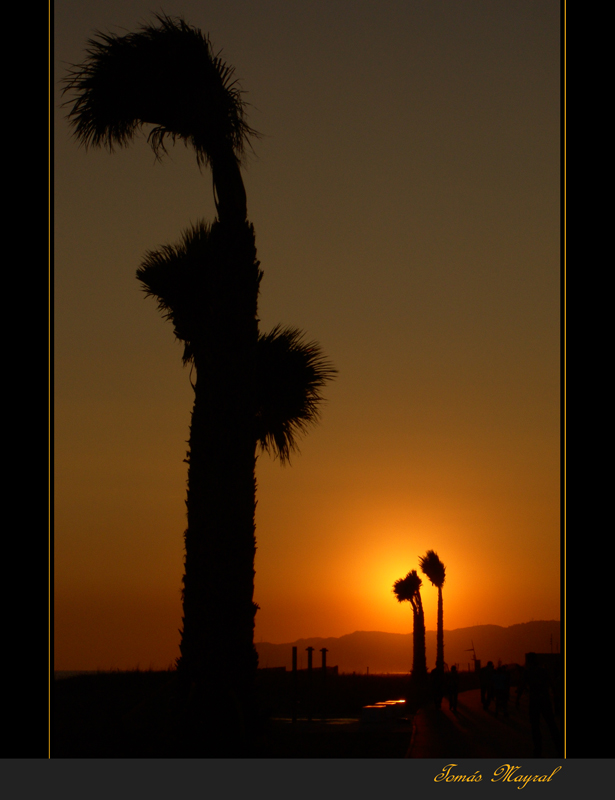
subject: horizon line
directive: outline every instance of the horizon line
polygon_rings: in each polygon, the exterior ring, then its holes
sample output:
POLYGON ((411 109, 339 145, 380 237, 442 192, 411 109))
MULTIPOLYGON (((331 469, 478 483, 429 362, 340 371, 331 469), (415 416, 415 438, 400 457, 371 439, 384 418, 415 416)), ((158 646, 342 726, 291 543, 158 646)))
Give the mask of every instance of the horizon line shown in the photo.
MULTIPOLYGON (((281 645, 292 644, 294 642, 306 641, 312 639, 337 639, 353 635, 357 633, 384 633, 388 635, 398 635, 403 636, 412 635, 412 630, 405 633, 401 633, 378 630, 365 630, 361 629, 346 634, 342 634, 338 636, 303 636, 291 641, 277 642, 266 641, 262 639, 254 644, 268 644, 281 645)), ((528 621, 516 623, 509 625, 500 625, 496 623, 479 623, 472 625, 468 625, 450 629, 444 628, 444 633, 449 632, 453 632, 469 628, 484 627, 496 627, 504 629, 521 625, 544 622, 548 623, 552 622, 561 624, 561 619, 533 619, 528 621)), ((426 629, 426 633, 437 633, 437 629, 426 629)))

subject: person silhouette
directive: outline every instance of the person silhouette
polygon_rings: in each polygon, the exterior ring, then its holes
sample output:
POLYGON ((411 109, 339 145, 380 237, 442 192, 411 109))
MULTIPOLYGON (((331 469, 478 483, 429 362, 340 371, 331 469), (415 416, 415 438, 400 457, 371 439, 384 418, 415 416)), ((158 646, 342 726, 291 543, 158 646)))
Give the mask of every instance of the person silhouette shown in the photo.
POLYGON ((459 675, 455 665, 453 665, 448 675, 447 685, 448 691, 449 709, 453 712, 457 712, 457 705, 459 685, 459 675))
POLYGON ((489 661, 485 667, 481 668, 480 675, 481 700, 484 710, 488 709, 493 697, 494 687, 494 666, 492 661, 489 661))
POLYGON ((508 704, 510 692, 510 675, 505 665, 501 665, 497 669, 494 674, 495 716, 497 717, 501 711, 505 716, 508 716, 508 704))
POLYGON ((526 654, 526 665, 517 694, 517 705, 524 691, 528 690, 529 704, 529 712, 535 758, 541 757, 542 751, 542 737, 540 727, 541 716, 545 721, 559 757, 562 750, 560 735, 554 715, 550 692, 550 680, 547 670, 540 665, 537 653, 531 652, 526 654))
POLYGON ((432 670, 430 674, 432 694, 436 709, 440 710, 444 692, 443 670, 437 667, 432 670))

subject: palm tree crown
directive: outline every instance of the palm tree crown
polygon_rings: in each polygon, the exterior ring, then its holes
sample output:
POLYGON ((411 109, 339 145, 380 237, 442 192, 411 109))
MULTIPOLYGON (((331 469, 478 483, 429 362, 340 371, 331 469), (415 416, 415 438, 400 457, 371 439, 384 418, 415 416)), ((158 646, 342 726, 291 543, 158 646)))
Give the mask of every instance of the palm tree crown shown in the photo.
POLYGON ((432 550, 428 550, 425 556, 419 558, 419 564, 422 571, 429 579, 432 584, 437 588, 441 588, 445 581, 445 566, 438 556, 436 552, 432 550))
POLYGON ((279 457, 282 463, 289 463, 290 453, 298 450, 297 443, 298 437, 306 432, 307 428, 318 420, 320 407, 323 400, 322 390, 328 381, 338 372, 323 356, 320 346, 315 342, 305 342, 302 332, 294 328, 276 326, 270 333, 259 335, 256 362, 256 376, 257 422, 256 436, 262 450, 279 457))
POLYGON ((412 570, 403 578, 398 579, 394 584, 393 590, 398 602, 409 601, 414 607, 416 600, 416 596, 422 585, 422 581, 416 570, 412 570))
POLYGON ((143 125, 154 125, 147 138, 158 158, 165 151, 165 141, 180 139, 194 148, 198 163, 212 167, 218 204, 228 202, 228 193, 232 194, 235 205, 245 211, 245 192, 239 171, 239 162, 251 137, 259 135, 246 122, 242 92, 233 76, 235 70, 214 53, 208 36, 182 19, 173 19, 165 15, 156 15, 157 25, 146 25, 136 32, 121 36, 100 33, 88 41, 87 56, 83 64, 70 66, 63 91, 75 95, 68 117, 78 141, 85 146, 105 147, 110 150, 128 145, 143 125))
POLYGON ((112 147, 127 145, 141 126, 149 123, 157 126, 148 139, 157 153, 164 149, 165 138, 180 138, 193 145, 199 160, 209 164, 212 151, 223 143, 231 146, 237 155, 241 155, 250 136, 255 133, 245 121, 242 94, 233 78, 234 69, 213 53, 209 37, 182 19, 173 19, 165 15, 156 15, 159 26, 145 25, 137 32, 120 36, 100 33, 89 41, 85 64, 71 66, 64 91, 72 90, 77 96, 69 114, 77 139, 85 145, 112 147))

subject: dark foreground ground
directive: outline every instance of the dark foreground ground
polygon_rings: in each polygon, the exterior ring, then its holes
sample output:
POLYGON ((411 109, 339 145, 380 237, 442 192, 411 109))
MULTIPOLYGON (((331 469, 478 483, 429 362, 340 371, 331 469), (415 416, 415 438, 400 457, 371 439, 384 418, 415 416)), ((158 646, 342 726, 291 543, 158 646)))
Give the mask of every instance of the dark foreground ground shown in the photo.
MULTIPOLYGON (((526 697, 516 706, 514 689, 506 715, 482 708, 475 675, 462 673, 458 711, 453 715, 445 699, 438 713, 428 700, 421 704, 413 700, 407 676, 383 675, 328 675, 323 683, 321 674, 309 685, 305 674, 299 676, 299 686, 293 686, 291 674, 272 670, 259 672, 258 681, 260 718, 248 748, 228 755, 246 758, 405 758, 533 756, 533 747, 526 697), (361 720, 361 709, 367 705, 406 697, 405 714, 400 718, 368 723, 361 720)), ((135 671, 76 676, 54 682, 52 700, 52 758, 169 758, 217 756, 194 746, 193 738, 185 739, 175 708, 175 673, 135 671)), ((543 724, 544 758, 559 756, 543 724)), ((215 731, 215 719, 210 727, 215 731)))
MULTIPOLYGON (((237 754, 244 757, 267 758, 404 758, 408 749, 412 733, 412 712, 394 722, 366 725, 360 723, 362 707, 379 701, 404 698, 408 689, 407 676, 328 675, 324 684, 318 674, 309 687, 305 675, 300 675, 299 686, 294 690, 291 674, 272 670, 258 673, 259 720, 248 751, 237 754)), ((206 757, 206 753, 190 752, 191 744, 182 739, 182 727, 175 710, 175 676, 173 672, 135 671, 82 675, 55 681, 52 690, 52 758, 153 758, 206 757)))
POLYGON ((543 717, 539 718, 539 751, 537 751, 530 722, 528 697, 524 693, 517 704, 514 692, 505 709, 497 709, 493 702, 486 711, 481 704, 480 689, 470 689, 459 694, 457 709, 452 711, 445 699, 439 711, 429 704, 418 710, 415 717, 412 741, 407 758, 444 758, 463 759, 474 758, 489 759, 506 757, 510 759, 553 758, 563 758, 564 749, 560 721, 556 717, 557 735, 555 739, 543 717))

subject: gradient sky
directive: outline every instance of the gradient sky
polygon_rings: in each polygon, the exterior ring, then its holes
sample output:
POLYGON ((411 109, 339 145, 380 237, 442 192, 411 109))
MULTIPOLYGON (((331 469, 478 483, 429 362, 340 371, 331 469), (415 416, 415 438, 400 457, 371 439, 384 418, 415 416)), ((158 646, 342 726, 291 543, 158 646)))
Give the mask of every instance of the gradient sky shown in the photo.
MULTIPOLYGON (((256 641, 287 642, 307 636, 338 636, 358 630, 411 631, 411 609, 395 601, 391 586, 435 548, 447 567, 444 597, 444 628, 560 618, 560 19, 556 0, 255 0, 171 1, 160 7, 138 0, 60 0, 55 3, 55 78, 61 80, 67 63, 80 62, 92 31, 133 31, 160 8, 201 28, 234 67, 250 104, 249 121, 263 135, 247 160, 244 177, 264 277, 259 307, 262 331, 279 323, 297 326, 319 342, 340 373, 327 390, 321 422, 306 438, 289 468, 262 455, 257 466, 256 641)), ((180 344, 134 276, 145 252, 176 241, 190 223, 215 217, 210 176, 180 144, 159 164, 143 138, 115 154, 80 149, 72 139, 57 93, 54 102, 55 361, 55 669, 166 667, 178 656, 188 431, 193 395, 180 344)), ((425 578, 423 594, 428 629, 436 629, 436 591, 425 578)))

